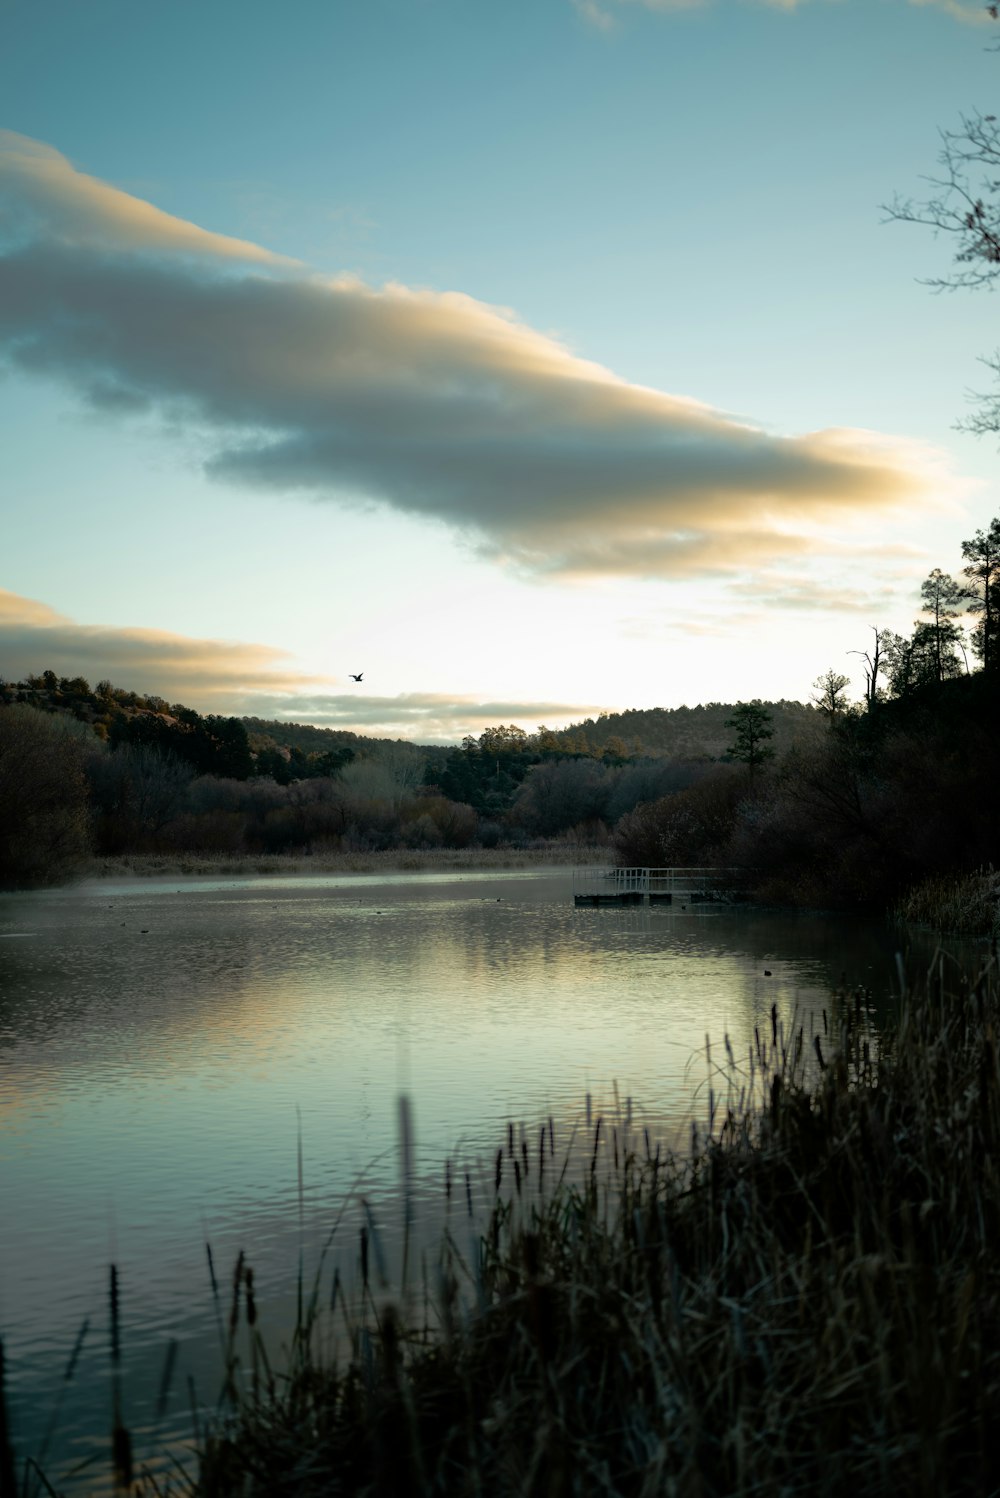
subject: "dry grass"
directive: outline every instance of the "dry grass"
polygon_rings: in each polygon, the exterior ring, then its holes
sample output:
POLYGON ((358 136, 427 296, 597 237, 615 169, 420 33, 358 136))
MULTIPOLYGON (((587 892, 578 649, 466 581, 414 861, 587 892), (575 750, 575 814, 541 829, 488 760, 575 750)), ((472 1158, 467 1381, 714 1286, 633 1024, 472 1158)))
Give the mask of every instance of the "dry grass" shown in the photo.
POLYGON ((90 878, 174 877, 185 874, 206 877, 288 874, 293 875, 363 873, 368 874, 457 870, 478 871, 527 870, 585 864, 608 864, 614 860, 608 847, 570 843, 553 843, 533 848, 390 850, 375 852, 331 852, 312 855, 192 854, 160 854, 112 856, 92 860, 83 873, 90 878))
POLYGON ((894 908, 893 915, 898 919, 927 925, 943 934, 977 936, 1000 936, 1000 872, 990 867, 970 874, 934 876, 915 888, 894 908))
POLYGON ((974 981, 946 972, 942 958, 920 992, 904 995, 898 1020, 876 1040, 863 991, 838 996, 828 1034, 783 1033, 775 1012, 743 1062, 728 1052, 707 1106, 712 1123, 684 1154, 662 1154, 623 1120, 595 1120, 582 1163, 555 1159, 551 1129, 530 1143, 511 1134, 496 1159, 488 1218, 478 1221, 469 1184, 456 1176, 441 1250, 420 1295, 386 1303, 376 1290, 379 1243, 370 1222, 359 1237, 359 1301, 348 1309, 336 1274, 302 1310, 283 1372, 272 1372, 257 1333, 252 1273, 242 1258, 232 1280, 223 1413, 199 1438, 196 1464, 169 1487, 194 1498, 327 1498, 331 1495, 475 1495, 479 1498, 635 1498, 775 1494, 989 1494, 1000 1490, 1000 1452, 993 1441, 1000 1385, 1000 986, 995 956, 974 981), (339 1330, 339 1356, 325 1353, 333 1326, 339 1330))

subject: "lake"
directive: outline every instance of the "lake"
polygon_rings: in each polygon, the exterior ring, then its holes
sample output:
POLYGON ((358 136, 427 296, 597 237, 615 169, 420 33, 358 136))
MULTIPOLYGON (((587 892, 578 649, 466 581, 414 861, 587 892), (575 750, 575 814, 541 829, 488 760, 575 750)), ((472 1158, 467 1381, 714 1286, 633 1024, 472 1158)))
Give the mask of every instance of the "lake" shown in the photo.
MULTIPOLYGON (((48 1451, 53 1474, 108 1446, 107 1273, 113 1261, 121 1273, 127 1422, 150 1443, 189 1429, 184 1376, 195 1373, 199 1398, 213 1399, 215 1324, 205 1249, 208 1240, 223 1279, 242 1248, 254 1266, 264 1318, 277 1341, 289 1321, 300 1247, 309 1274, 342 1205, 363 1196, 396 1220, 398 1097, 409 1096, 415 1124, 417 1173, 425 1196, 440 1208, 446 1159, 480 1187, 511 1124, 532 1138, 551 1115, 560 1147, 589 1115, 631 1116, 657 1137, 678 1138, 708 1110, 706 1034, 744 1055, 755 1024, 768 1027, 773 1004, 786 1025, 830 1007, 833 987, 861 985, 888 1002, 901 935, 880 922, 715 906, 575 909, 570 870, 97 882, 54 891, 0 896, 0 1331, 6 1349, 15 1444, 21 1460, 42 1443, 67 1358, 85 1317, 91 1324, 48 1451), (165 1348, 179 1338, 178 1379, 160 1425, 152 1413, 165 1348)), ((930 960, 934 939, 908 936, 913 970, 930 960)), ((341 1264, 350 1269, 355 1241, 344 1228, 341 1264)))

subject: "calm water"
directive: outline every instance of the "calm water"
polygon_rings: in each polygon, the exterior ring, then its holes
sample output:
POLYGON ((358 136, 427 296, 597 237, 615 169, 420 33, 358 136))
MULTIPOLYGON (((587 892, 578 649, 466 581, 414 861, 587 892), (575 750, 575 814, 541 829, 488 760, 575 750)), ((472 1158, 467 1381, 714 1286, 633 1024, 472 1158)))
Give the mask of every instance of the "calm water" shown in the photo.
MULTIPOLYGON (((85 1316, 92 1325, 49 1457, 54 1471, 107 1442, 107 1265, 118 1263, 122 1277, 130 1425, 146 1429, 168 1338, 180 1338, 179 1367, 210 1383, 214 1325, 204 1246, 210 1240, 223 1271, 246 1248, 276 1337, 287 1313, 301 1242, 308 1269, 345 1198, 363 1193, 392 1213, 398 1095, 412 1098, 420 1176, 436 1194, 448 1155, 485 1174, 510 1121, 531 1126, 553 1114, 559 1143, 585 1114, 631 1098, 637 1120, 661 1134, 706 1111, 705 1036, 730 1035, 739 1052, 776 1002, 785 1019, 827 1005, 840 979, 888 994, 898 935, 884 927, 815 916, 701 909, 575 910, 568 873, 417 875, 104 883, 0 899, 0 1329, 8 1355, 17 1451, 37 1450, 70 1348, 85 1316), (297 1153, 301 1131, 304 1205, 301 1224, 297 1153)), ((163 1430, 182 1427, 186 1395, 176 1391, 163 1430)))

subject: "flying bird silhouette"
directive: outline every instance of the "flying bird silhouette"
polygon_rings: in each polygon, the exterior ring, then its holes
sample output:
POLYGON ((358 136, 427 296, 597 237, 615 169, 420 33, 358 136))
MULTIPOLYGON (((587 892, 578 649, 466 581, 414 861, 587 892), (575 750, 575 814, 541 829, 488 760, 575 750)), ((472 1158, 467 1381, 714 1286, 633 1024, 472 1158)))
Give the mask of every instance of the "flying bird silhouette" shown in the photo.
POLYGON ((351 679, 358 683, 362 682, 363 672, 357 674, 349 673, 351 679))

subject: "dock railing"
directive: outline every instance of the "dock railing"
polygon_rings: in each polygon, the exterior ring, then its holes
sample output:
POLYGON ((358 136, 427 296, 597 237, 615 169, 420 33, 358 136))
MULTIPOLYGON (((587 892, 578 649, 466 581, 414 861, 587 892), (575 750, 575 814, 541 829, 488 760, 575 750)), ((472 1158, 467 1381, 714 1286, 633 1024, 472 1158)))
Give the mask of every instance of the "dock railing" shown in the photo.
POLYGON ((635 903, 647 899, 664 902, 710 900, 728 901, 736 899, 746 884, 749 871, 745 868, 718 866, 679 866, 663 867, 634 866, 601 869, 583 867, 573 871, 573 896, 578 903, 635 903))

